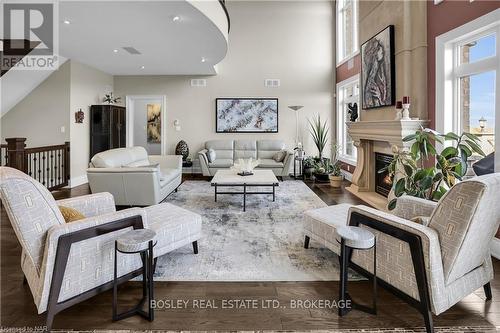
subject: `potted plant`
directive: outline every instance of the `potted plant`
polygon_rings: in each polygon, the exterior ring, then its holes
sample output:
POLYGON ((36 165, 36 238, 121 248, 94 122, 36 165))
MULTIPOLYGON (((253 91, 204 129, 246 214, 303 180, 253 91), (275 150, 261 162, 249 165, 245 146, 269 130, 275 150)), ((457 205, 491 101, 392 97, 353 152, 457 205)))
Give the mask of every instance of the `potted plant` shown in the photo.
POLYGON ((340 147, 336 143, 332 143, 332 171, 330 175, 329 176, 330 181, 330 185, 335 188, 340 188, 343 180, 343 175, 341 171, 341 164, 339 160, 338 159, 338 155, 340 147))
POLYGON ((303 164, 304 174, 307 178, 311 178, 315 168, 315 162, 313 157, 309 156, 304 159, 303 164))
POLYGON ((314 142, 318 150, 318 156, 319 160, 323 160, 323 151, 328 141, 328 137, 329 129, 326 122, 322 123, 321 120, 320 115, 318 115, 317 118, 312 121, 308 120, 310 128, 310 132, 314 142))
POLYGON ((394 146, 393 150, 394 156, 393 161, 386 167, 377 172, 381 173, 387 170, 392 180, 395 199, 391 199, 387 207, 391 210, 395 208, 397 203, 397 198, 404 194, 431 200, 437 201, 459 180, 467 173, 467 162, 474 152, 482 156, 485 155, 480 146, 480 139, 475 135, 463 132, 460 136, 452 132, 445 134, 441 134, 433 130, 422 128, 415 133, 404 138, 404 142, 414 141, 409 151, 401 150, 394 146), (444 144, 445 140, 452 143, 438 153, 433 142, 444 144))
POLYGON ((334 165, 330 162, 330 159, 326 158, 321 158, 323 159, 316 158, 315 161, 314 175, 317 182, 323 182, 327 183, 330 181, 329 177, 331 173, 332 173, 334 169, 334 165))

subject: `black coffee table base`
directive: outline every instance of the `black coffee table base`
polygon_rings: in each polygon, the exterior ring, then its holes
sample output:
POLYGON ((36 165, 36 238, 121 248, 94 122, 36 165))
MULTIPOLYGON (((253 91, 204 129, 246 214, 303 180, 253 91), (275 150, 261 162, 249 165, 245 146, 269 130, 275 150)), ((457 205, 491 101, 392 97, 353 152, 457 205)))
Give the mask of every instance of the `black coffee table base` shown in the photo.
POLYGON ((214 193, 215 202, 217 202, 217 196, 221 194, 239 195, 243 195, 243 211, 246 212, 246 195, 272 195, 272 201, 275 202, 275 196, 276 198, 275 189, 278 185, 279 187, 279 183, 265 184, 222 184, 212 183, 211 186, 215 187, 215 195, 214 193), (250 187, 272 187, 272 192, 261 191, 257 192, 248 192, 246 189, 250 187), (229 191, 220 191, 217 189, 221 187, 243 187, 243 191, 239 192, 229 191))

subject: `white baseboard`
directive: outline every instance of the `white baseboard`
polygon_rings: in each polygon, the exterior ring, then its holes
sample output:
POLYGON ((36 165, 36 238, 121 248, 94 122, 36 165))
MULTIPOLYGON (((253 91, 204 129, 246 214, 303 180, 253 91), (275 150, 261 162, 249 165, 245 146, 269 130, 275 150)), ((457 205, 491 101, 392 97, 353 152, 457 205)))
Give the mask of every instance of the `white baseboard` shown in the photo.
POLYGON ((82 176, 71 178, 68 187, 70 188, 74 188, 74 187, 88 183, 88 180, 87 175, 82 175, 82 176))
POLYGON ((352 182, 352 177, 353 175, 345 170, 341 170, 342 174, 343 174, 345 179, 350 180, 348 181, 352 182))
POLYGON ((492 256, 498 259, 500 259, 500 239, 499 239, 495 237, 492 242, 491 245, 491 250, 492 256))

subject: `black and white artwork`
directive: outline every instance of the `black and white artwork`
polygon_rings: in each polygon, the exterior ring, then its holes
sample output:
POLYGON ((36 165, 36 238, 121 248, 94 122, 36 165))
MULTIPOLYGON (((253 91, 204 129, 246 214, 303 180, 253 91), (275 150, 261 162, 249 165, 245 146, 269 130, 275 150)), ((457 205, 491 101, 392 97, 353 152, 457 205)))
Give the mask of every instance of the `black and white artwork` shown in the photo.
POLYGON ((370 39, 361 46, 362 84, 362 109, 369 109, 393 105, 395 104, 395 72, 394 49, 394 26, 391 25, 386 28, 370 39))
POLYGON ((274 133, 278 133, 278 99, 274 98, 216 98, 216 133, 234 132, 247 133, 262 133, 260 132, 274 133))

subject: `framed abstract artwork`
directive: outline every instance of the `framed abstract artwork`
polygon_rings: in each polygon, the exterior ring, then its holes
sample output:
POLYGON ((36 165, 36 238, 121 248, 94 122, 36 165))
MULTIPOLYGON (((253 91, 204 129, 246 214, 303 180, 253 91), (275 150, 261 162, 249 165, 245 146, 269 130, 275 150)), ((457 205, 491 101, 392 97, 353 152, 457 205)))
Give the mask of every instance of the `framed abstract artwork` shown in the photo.
POLYGON ((278 98, 216 98, 216 133, 278 133, 278 98))
POLYGON ((381 107, 390 106, 395 104, 395 70, 394 47, 394 26, 390 25, 367 41, 361 47, 361 63, 362 93, 362 109, 371 109, 381 107))
POLYGON ((161 143, 161 104, 147 104, 147 143, 161 143))

